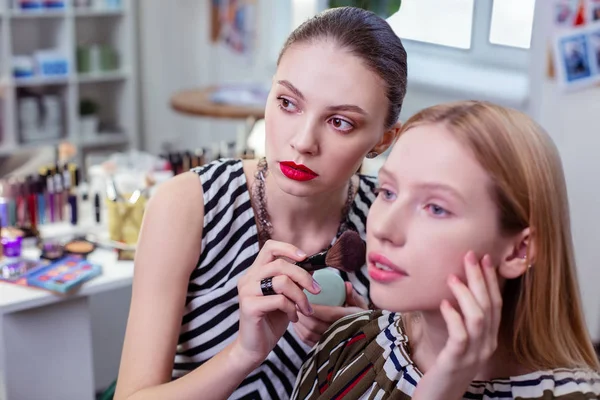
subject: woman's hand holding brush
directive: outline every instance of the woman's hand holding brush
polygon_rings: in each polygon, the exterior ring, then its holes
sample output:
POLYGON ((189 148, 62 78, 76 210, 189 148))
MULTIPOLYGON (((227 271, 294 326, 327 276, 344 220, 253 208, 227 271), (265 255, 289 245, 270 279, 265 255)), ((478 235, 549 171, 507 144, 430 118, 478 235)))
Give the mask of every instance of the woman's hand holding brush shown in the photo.
POLYGON ((368 309, 368 303, 352 286, 351 282, 345 282, 346 296, 346 301, 345 305, 340 307, 320 305, 312 305, 314 312, 311 316, 298 315, 299 321, 294 324, 294 329, 296 333, 303 342, 312 347, 317 343, 325 332, 333 323, 342 317, 360 312, 368 309))
MULTIPOLYGON (((362 311, 368 308, 368 301, 358 294, 353 288, 351 283, 345 282, 345 306, 325 305, 313 305, 314 312, 312 316, 299 315, 299 321, 294 324, 295 332, 303 342, 310 346, 315 344, 332 323, 345 316, 362 311)), ((315 271, 326 267, 326 266, 349 273, 356 272, 364 265, 366 257, 366 246, 359 234, 354 231, 348 230, 340 236, 330 249, 311 256, 297 264, 309 271, 315 271)), ((335 287, 323 286, 324 294, 332 290, 340 290, 335 287)))
POLYGON ((236 356, 237 362, 246 362, 250 365, 258 366, 267 356, 287 329, 290 322, 295 322, 299 320, 298 312, 308 316, 314 313, 303 289, 315 294, 320 293, 320 288, 309 272, 299 266, 282 259, 282 257, 298 262, 306 259, 306 254, 291 244, 269 240, 262 248, 253 264, 239 280, 238 287, 240 306, 240 324, 238 336, 232 346, 232 351, 236 356))

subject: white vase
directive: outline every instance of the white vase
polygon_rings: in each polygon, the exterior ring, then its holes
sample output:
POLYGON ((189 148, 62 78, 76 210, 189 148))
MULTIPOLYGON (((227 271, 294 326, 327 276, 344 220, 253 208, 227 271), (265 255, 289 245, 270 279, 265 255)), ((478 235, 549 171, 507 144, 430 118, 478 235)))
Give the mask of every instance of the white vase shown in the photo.
POLYGON ((80 137, 85 138, 91 139, 96 137, 98 133, 99 120, 97 115, 88 115, 86 116, 80 116, 80 137))

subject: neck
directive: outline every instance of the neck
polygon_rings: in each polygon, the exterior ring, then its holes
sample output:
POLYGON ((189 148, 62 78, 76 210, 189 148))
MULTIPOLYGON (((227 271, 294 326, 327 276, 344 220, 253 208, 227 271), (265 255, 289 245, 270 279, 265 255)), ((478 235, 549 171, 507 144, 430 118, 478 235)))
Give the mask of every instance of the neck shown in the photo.
MULTIPOLYGON (((446 323, 440 312, 434 311, 429 312, 421 312, 414 316, 409 316, 408 326, 409 336, 411 340, 413 349, 413 359, 423 373, 433 366, 438 356, 445 346, 448 339, 448 332, 446 323)), ((510 348, 507 343, 499 338, 498 343, 498 348, 485 365, 479 371, 473 380, 486 381, 499 378, 507 378, 511 376, 518 375, 528 372, 518 365, 511 355, 510 348)))
POLYGON ((317 252, 329 245, 331 240, 337 232, 341 219, 343 209, 347 203, 348 195, 348 183, 346 182, 329 191, 312 196, 300 197, 283 192, 274 181, 270 173, 266 178, 265 191, 268 211, 273 229, 273 239, 290 243, 299 247, 307 253, 317 252))

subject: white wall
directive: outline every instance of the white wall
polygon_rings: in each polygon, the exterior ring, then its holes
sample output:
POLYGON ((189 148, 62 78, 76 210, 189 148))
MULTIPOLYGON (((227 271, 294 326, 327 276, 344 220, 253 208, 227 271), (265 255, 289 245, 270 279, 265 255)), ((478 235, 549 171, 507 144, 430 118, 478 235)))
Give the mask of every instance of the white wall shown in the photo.
POLYGON ((165 143, 171 143, 175 149, 191 149, 210 145, 212 140, 235 140, 236 131, 244 122, 182 115, 169 108, 168 100, 176 91, 232 82, 269 82, 274 71, 277 54, 285 38, 286 27, 290 25, 291 18, 289 1, 258 0, 257 5, 257 24, 256 50, 251 58, 238 55, 223 47, 209 42, 210 22, 210 1, 186 0, 143 0, 140 9, 140 36, 141 48, 139 59, 141 71, 143 149, 153 153, 159 153, 165 143))
POLYGON ((600 291, 598 287, 600 283, 600 259, 598 252, 600 241, 600 180, 598 176, 600 172, 600 125, 598 117, 600 113, 600 86, 571 93, 564 93, 555 82, 547 78, 546 71, 547 44, 552 35, 552 3, 538 0, 536 10, 536 21, 534 28, 533 58, 531 68, 532 92, 532 115, 550 134, 558 147, 563 163, 567 184, 571 213, 571 218, 577 264, 585 314, 590 332, 595 343, 600 341, 600 291))
POLYGON ((212 74, 210 70, 212 63, 209 50, 209 1, 185 0, 141 0, 140 5, 139 36, 140 50, 139 59, 142 111, 141 115, 142 147, 157 155, 162 149, 163 144, 169 143, 176 147, 179 143, 187 142, 193 147, 207 135, 207 122, 199 118, 187 117, 173 111, 169 105, 169 98, 179 90, 212 84, 212 74))

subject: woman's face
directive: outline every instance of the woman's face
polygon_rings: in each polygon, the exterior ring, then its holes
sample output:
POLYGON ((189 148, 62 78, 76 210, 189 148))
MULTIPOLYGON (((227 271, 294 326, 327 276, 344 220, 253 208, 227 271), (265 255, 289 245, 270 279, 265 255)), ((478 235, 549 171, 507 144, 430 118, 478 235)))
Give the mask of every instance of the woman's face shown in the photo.
POLYGON ((385 93, 385 86, 377 74, 366 68, 361 59, 345 50, 332 41, 321 41, 296 44, 288 48, 281 60, 274 78, 266 108, 266 153, 271 172, 277 185, 284 191, 292 195, 301 196, 330 192, 343 186, 358 169, 365 155, 384 139, 385 123, 389 103, 385 93))
POLYGON ((410 128, 398 140, 380 172, 380 192, 369 213, 367 224, 368 269, 371 282, 371 299, 378 308, 401 312, 438 310, 442 300, 447 299, 454 303, 454 298, 447 284, 447 279, 452 273, 465 282, 464 258, 468 251, 473 250, 479 259, 488 253, 496 265, 511 251, 514 239, 500 233, 497 207, 491 196, 491 180, 469 149, 461 143, 441 124, 427 124, 410 128))

